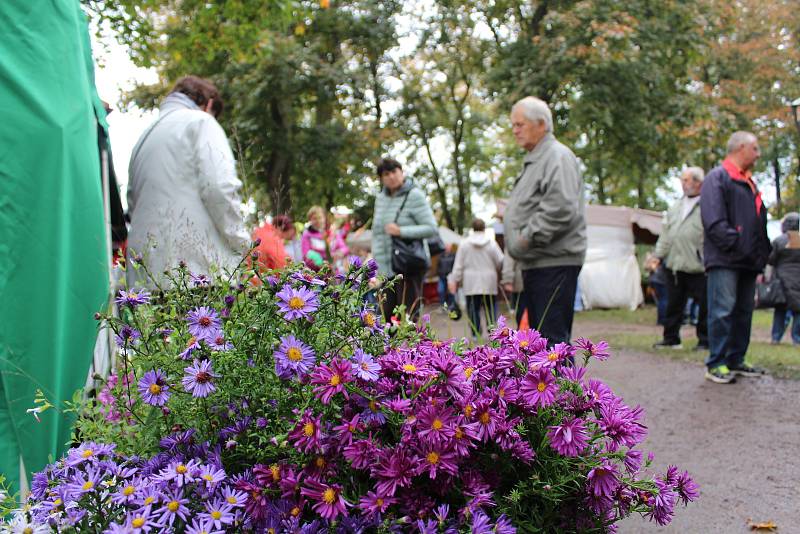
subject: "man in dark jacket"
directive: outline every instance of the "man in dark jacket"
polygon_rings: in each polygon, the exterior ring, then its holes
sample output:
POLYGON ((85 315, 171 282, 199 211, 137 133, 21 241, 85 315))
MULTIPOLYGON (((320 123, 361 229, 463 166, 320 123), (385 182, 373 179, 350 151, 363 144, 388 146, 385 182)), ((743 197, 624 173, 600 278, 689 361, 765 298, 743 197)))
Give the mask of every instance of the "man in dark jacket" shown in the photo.
POLYGON ((709 355, 706 361, 706 379, 718 383, 733 383, 736 376, 760 376, 764 371, 746 364, 745 357, 750 339, 756 277, 765 267, 770 251, 770 243, 766 233, 767 211, 752 177, 752 169, 760 154, 757 138, 751 133, 739 131, 732 135, 727 146, 728 155, 721 165, 711 170, 703 184, 700 203, 704 234, 704 263, 708 276, 708 315, 709 355))

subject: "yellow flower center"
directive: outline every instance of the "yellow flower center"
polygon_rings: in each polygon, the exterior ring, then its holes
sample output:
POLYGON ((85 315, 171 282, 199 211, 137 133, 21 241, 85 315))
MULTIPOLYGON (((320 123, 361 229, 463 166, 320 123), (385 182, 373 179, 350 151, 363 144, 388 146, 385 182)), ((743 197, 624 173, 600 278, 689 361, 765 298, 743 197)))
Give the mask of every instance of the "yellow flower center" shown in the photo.
POLYGON ((188 470, 188 468, 183 464, 178 464, 176 468, 176 473, 179 474, 185 474, 188 470))
POLYGON ((325 467, 326 463, 325 459, 323 457, 319 456, 315 459, 315 465, 319 468, 321 469, 325 467))
POLYGON ((86 459, 94 455, 94 451, 91 449, 87 449, 83 451, 81 456, 85 459, 86 459))
POLYGON ((486 425, 490 422, 490 416, 488 412, 484 412, 480 414, 479 418, 478 418, 481 424, 486 425))
POLYGON ((360 365, 361 369, 367 371, 369 370, 369 367, 367 363, 366 362, 362 362, 360 365))
POLYGON ((62 505, 63 503, 63 501, 59 498, 58 498, 53 502, 53 506, 56 507, 58 507, 62 505))
POLYGON ((471 405, 467 405, 464 409, 464 412, 467 417, 471 416, 473 412, 473 408, 471 405))
POLYGON ((372 412, 377 412, 378 410, 376 402, 374 400, 370 400, 372 401, 369 401, 368 406, 372 412))
POLYGON ((505 394, 505 390, 502 388, 501 387, 498 391, 498 395, 500 398, 504 398, 505 394))
POLYGON ((156 395, 160 393, 162 389, 160 385, 154 383, 149 386, 149 391, 152 395, 156 395))
POLYGON ((426 457, 427 461, 431 464, 435 464, 434 465, 438 463, 440 458, 438 453, 437 453, 433 451, 429 453, 428 453, 426 457))
POLYGON ((520 342, 519 345, 521 348, 525 348, 528 347, 529 343, 527 340, 524 340, 520 342))
POLYGON ((193 345, 197 342, 197 338, 193 336, 191 337, 190 337, 187 343, 187 348, 193 345))
POLYGON ((274 528, 268 528, 267 531, 268 534, 276 534, 276 532, 274 528))
POLYGON ((167 507, 170 512, 175 512, 178 510, 179 506, 179 502, 174 500, 173 500, 168 503, 167 507))
POLYGON ((303 431, 305 436, 310 437, 315 433, 315 426, 312 422, 308 422, 303 426, 303 431))
POLYGON ((33 528, 31 527, 27 527, 21 531, 24 534, 33 534, 33 528))
POLYGON ((556 352, 550 352, 548 355, 548 360, 551 361, 557 361, 559 357, 558 353, 556 352))
POLYGON ((132 495, 135 491, 135 487, 131 485, 127 485, 123 490, 122 493, 124 496, 128 496, 132 495))
POLYGON ((471 378, 471 377, 474 372, 474 368, 472 367, 467 367, 465 370, 465 375, 467 379, 471 378))
POLYGON ((545 382, 541 381, 540 381, 537 386, 537 390, 540 392, 542 392, 547 388, 547 384, 545 382))
POLYGON ((332 386, 337 386, 340 384, 341 380, 339 374, 335 374, 331 376, 329 383, 332 386))
POLYGON ((455 438, 458 439, 463 439, 464 435, 464 434, 463 430, 459 427, 457 427, 455 433, 455 438))
POLYGON ((203 474, 202 477, 205 480, 211 482, 213 481, 213 476, 210 474, 203 474))
POLYGON ((82 486, 83 491, 87 491, 93 488, 94 486, 94 482, 90 481, 86 481, 82 486))
POLYGON ((407 364, 403 365, 403 370, 410 373, 414 372, 418 369, 417 368, 415 365, 408 363, 410 364, 407 364))
POLYGON ((305 305, 305 303, 303 299, 298 296, 293 296, 289 301, 288 306, 293 310, 297 310, 302 309, 305 305))
POLYGON ((441 420, 437 418, 432 422, 432 429, 436 430, 440 430, 443 426, 443 424, 441 420))
POLYGON ((142 517, 136 517, 131 523, 134 528, 140 528, 145 524, 146 520, 142 517))
POLYGON ((300 514, 301 510, 299 507, 296 506, 292 508, 291 512, 290 512, 292 516, 296 517, 300 514))
POLYGON ((210 513, 211 517, 215 520, 219 520, 221 518, 222 514, 219 510, 215 510, 210 513))
POLYGON ((273 481, 279 481, 281 477, 280 474, 280 468, 277 464, 273 464, 270 468, 271 473, 273 481))
POLYGON ((368 313, 364 315, 364 321, 367 326, 372 327, 374 326, 376 322, 374 314, 368 313))
POLYGON ((332 504, 336 499, 336 493, 333 489, 329 488, 327 489, 326 489, 322 496, 322 500, 326 503, 328 504, 332 504))
POLYGON ((287 354, 288 359, 295 362, 302 360, 302 352, 299 348, 295 347, 292 347, 288 349, 287 354))
POLYGON ((155 500, 155 498, 151 496, 149 496, 145 498, 144 503, 146 505, 152 504, 155 500))
POLYGON ((233 496, 228 496, 226 499, 226 500, 229 504, 233 505, 237 504, 237 499, 233 496))

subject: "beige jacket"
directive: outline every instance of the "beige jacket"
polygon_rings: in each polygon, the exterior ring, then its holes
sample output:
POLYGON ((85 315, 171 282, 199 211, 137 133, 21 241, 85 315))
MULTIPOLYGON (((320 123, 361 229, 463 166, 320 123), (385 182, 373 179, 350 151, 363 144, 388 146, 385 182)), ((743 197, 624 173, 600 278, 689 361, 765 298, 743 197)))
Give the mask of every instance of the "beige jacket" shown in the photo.
POLYGON ((503 261, 503 254, 497 243, 484 232, 475 232, 460 244, 457 251, 453 269, 448 278, 449 283, 454 283, 461 286, 465 295, 497 295, 499 276, 503 261))

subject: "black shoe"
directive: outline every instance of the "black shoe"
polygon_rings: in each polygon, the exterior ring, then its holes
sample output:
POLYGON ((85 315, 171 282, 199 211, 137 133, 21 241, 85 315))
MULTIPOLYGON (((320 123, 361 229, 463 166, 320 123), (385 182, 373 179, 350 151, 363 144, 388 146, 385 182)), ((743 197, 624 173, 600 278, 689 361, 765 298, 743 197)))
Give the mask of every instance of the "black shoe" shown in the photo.
POLYGON ((766 375, 766 370, 758 367, 751 366, 747 364, 743 364, 739 367, 735 368, 730 368, 731 374, 740 376, 749 377, 760 377, 766 375))
POLYGON ((710 347, 706 344, 704 344, 698 343, 698 344, 694 346, 692 350, 695 351, 708 351, 710 347))
POLYGON ((670 343, 663 340, 656 343, 652 346, 655 350, 668 349, 679 350, 683 348, 682 344, 680 342, 676 343, 670 343))
POLYGON ((735 377, 726 367, 723 366, 712 369, 708 369, 705 374, 705 379, 716 383, 723 384, 731 384, 737 382, 735 377))

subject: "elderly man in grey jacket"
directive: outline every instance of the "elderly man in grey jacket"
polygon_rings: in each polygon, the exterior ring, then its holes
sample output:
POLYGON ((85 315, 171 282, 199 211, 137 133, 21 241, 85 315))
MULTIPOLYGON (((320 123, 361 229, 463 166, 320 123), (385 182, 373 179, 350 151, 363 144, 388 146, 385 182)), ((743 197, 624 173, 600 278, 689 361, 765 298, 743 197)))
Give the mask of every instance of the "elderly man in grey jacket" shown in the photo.
POLYGON ((517 144, 526 150, 522 172, 516 180, 505 214, 505 244, 510 255, 518 261, 522 270, 524 291, 530 326, 537 329, 553 344, 570 341, 577 281, 586 253, 586 235, 584 185, 579 163, 573 152, 554 137, 551 111, 543 101, 533 97, 525 97, 512 107, 511 116, 512 128, 517 144))
POLYGON ((667 211, 662 231, 655 248, 655 256, 666 266, 667 288, 667 306, 665 314, 663 339, 654 345, 654 348, 682 348, 680 333, 684 311, 689 296, 700 305, 698 321, 696 328, 698 343, 694 350, 708 350, 706 277, 703 262, 703 228, 700 210, 700 193, 704 177, 704 171, 698 167, 689 167, 683 171, 680 178, 684 196, 667 211))

